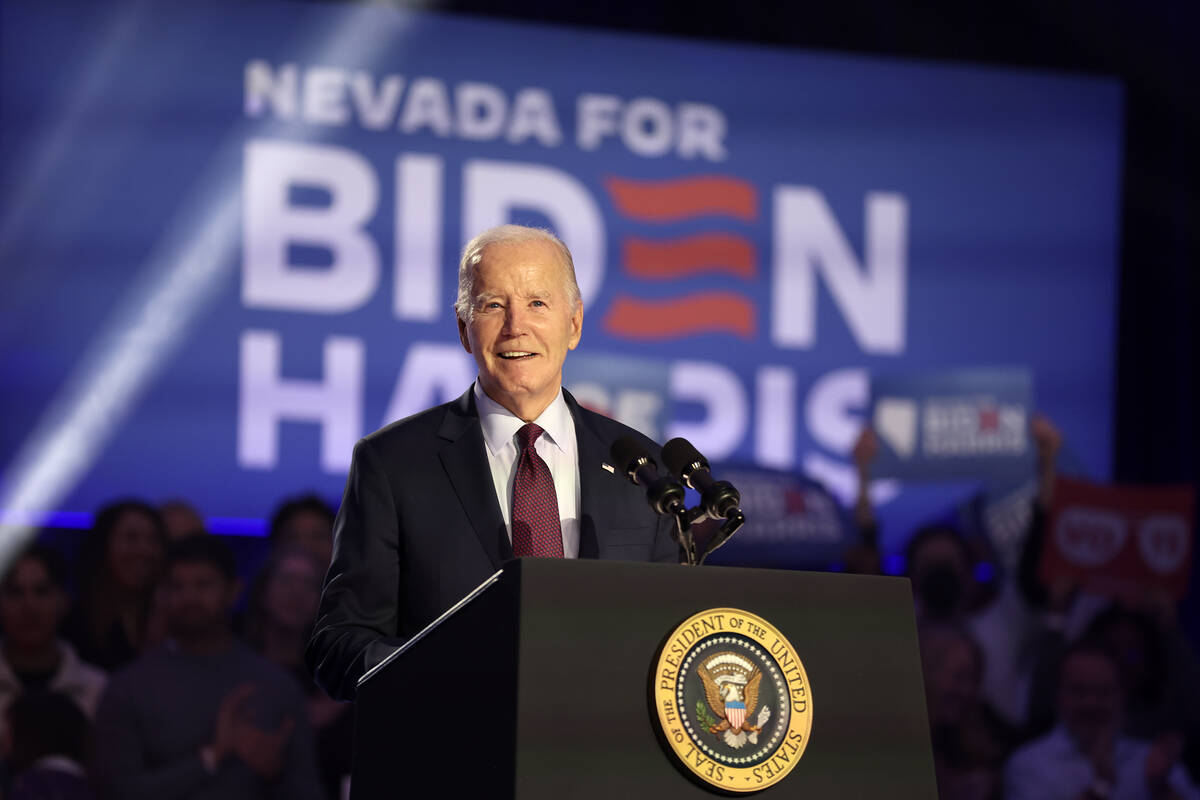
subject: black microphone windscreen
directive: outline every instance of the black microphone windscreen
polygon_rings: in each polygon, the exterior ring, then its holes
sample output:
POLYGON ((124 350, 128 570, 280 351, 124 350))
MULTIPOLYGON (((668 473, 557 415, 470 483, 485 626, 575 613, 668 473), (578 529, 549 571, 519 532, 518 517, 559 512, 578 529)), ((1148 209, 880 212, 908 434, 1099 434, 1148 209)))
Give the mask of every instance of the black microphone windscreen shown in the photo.
POLYGON ((662 457, 664 464, 671 474, 682 479, 684 470, 694 463, 699 462, 707 466, 707 461, 691 443, 682 438, 673 438, 662 447, 662 457))
POLYGON ((624 436, 614 441, 609 451, 616 467, 623 473, 628 472, 631 466, 640 458, 650 458, 645 446, 632 436, 624 436))

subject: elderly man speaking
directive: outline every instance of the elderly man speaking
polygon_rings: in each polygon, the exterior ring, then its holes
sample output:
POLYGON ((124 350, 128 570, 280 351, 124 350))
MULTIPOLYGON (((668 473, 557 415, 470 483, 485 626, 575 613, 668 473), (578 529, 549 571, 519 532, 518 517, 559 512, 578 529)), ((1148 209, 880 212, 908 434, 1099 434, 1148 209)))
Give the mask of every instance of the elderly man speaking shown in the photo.
POLYGON ((640 489, 605 462, 615 439, 633 435, 657 458, 659 447, 628 427, 583 408, 562 387, 562 363, 581 338, 583 306, 569 250, 548 231, 507 224, 479 234, 466 245, 460 263, 456 310, 460 341, 478 364, 478 379, 457 399, 389 425, 363 438, 355 447, 342 504, 336 520, 334 554, 306 658, 319 684, 336 699, 353 699, 359 677, 493 573, 508 559, 525 557, 679 561, 679 551, 671 536, 671 519, 654 515, 640 489))

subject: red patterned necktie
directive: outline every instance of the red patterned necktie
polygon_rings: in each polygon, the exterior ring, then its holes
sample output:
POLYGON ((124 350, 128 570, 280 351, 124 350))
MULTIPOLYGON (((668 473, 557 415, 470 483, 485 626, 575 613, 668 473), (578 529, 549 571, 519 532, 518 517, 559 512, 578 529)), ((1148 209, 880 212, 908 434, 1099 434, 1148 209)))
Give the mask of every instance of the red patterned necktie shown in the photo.
POLYGON ((546 463, 536 452, 534 444, 544 431, 534 423, 527 423, 517 433, 519 453, 513 491, 512 518, 512 544, 515 557, 563 557, 562 538, 558 504, 552 476, 546 463))

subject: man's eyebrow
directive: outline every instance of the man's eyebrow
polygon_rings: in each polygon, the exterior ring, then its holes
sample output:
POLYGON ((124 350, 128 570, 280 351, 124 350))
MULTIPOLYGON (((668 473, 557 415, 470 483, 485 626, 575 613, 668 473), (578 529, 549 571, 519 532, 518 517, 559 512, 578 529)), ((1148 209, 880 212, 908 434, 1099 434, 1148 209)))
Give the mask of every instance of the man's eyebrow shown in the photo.
MULTIPOLYGON (((532 290, 515 292, 516 296, 522 299, 535 299, 546 300, 553 297, 554 293, 551 289, 545 288, 532 290)), ((474 296, 473 302, 477 304, 496 299, 502 299, 508 296, 507 292, 493 290, 480 292, 474 296)))

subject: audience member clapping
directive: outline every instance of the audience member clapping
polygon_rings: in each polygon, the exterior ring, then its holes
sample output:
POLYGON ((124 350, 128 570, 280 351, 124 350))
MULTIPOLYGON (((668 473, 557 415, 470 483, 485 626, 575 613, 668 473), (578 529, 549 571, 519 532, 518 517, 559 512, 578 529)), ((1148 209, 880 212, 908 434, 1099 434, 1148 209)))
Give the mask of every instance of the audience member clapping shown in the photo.
POLYGON ((174 544, 168 558, 164 598, 170 638, 112 677, 97 714, 93 776, 104 797, 286 798, 304 800, 321 797, 314 761, 313 744, 303 694, 286 674, 233 638, 230 615, 240 589, 232 553, 219 536, 197 535, 174 544))
POLYGON ((141 501, 128 500, 110 504, 98 513, 93 527, 82 544, 79 558, 78 605, 66 631, 81 656, 87 661, 110 671, 127 663, 137 656, 151 637, 155 588, 161 574, 166 545, 166 531, 161 517, 155 508, 141 501))
POLYGON ((3 627, 3 638, 0 642, 0 711, 6 708, 20 695, 31 690, 51 690, 65 694, 89 716, 94 713, 106 681, 104 673, 79 659, 74 649, 57 635, 68 609, 67 570, 64 559, 58 552, 44 545, 35 544, 17 557, 0 582, 0 623, 3 627))
POLYGON ((1200 797, 1179 761, 1183 742, 1177 734, 1162 734, 1152 742, 1123 735, 1125 700, 1118 658, 1101 642, 1085 640, 1072 646, 1063 657, 1058 675, 1057 724, 1048 734, 1019 749, 1011 758, 1005 770, 1005 797, 1010 800, 1188 800, 1200 797))
MULTIPOLYGON (((1130 602, 1132 597, 1114 603, 1091 621, 1080 640, 1101 643, 1116 659, 1124 695, 1123 732, 1133 737, 1152 739, 1166 732, 1178 733, 1188 746, 1185 752, 1189 767, 1195 775, 1197 740, 1200 729, 1200 698, 1194 689, 1200 682, 1200 664, 1193 647, 1176 625, 1173 604, 1162 598, 1148 606, 1130 602)), ((1061 630, 1045 637, 1033 686, 1031 730, 1041 733, 1053 725, 1055 680, 1060 671, 1065 652, 1069 652, 1067 635, 1061 630)))

